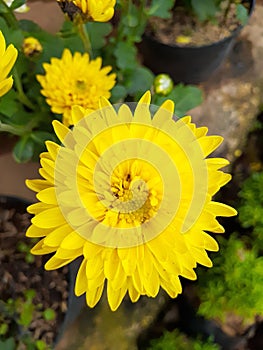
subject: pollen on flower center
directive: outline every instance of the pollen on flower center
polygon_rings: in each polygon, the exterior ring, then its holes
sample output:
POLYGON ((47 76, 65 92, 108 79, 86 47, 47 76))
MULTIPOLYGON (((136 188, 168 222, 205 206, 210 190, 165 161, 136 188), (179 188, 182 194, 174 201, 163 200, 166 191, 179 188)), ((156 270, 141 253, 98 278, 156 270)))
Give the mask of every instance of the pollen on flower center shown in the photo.
POLYGON ((136 176, 132 179, 131 175, 129 173, 124 180, 120 178, 118 181, 113 182, 111 189, 114 195, 115 199, 111 204, 110 209, 118 213, 118 222, 125 222, 128 224, 141 224, 147 221, 153 217, 157 211, 160 203, 154 190, 149 191, 146 182, 138 176, 136 176))

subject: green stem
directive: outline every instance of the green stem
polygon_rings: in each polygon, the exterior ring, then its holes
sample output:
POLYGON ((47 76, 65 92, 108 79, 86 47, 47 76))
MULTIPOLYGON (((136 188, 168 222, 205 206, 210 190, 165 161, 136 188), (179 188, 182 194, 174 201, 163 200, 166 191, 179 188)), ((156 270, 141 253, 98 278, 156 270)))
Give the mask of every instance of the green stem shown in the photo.
POLYGON ((35 107, 25 94, 23 90, 22 84, 16 68, 14 66, 13 71, 13 75, 14 79, 18 94, 18 99, 21 103, 27 107, 32 110, 35 110, 35 107))
POLYGON ((19 129, 14 126, 0 122, 0 132, 5 132, 15 135, 20 136, 24 134, 25 130, 24 128, 19 129))
POLYGON ((19 28, 18 20, 16 18, 14 14, 12 9, 10 9, 9 5, 8 7, 4 0, 0 0, 0 2, 1 6, 5 7, 5 9, 6 11, 1 13, 1 14, 4 18, 7 23, 10 27, 15 29, 19 28))
POLYGON ((77 28, 81 39, 83 43, 85 51, 89 54, 92 59, 93 54, 92 53, 92 49, 90 39, 88 32, 84 23, 81 22, 77 24, 77 28))

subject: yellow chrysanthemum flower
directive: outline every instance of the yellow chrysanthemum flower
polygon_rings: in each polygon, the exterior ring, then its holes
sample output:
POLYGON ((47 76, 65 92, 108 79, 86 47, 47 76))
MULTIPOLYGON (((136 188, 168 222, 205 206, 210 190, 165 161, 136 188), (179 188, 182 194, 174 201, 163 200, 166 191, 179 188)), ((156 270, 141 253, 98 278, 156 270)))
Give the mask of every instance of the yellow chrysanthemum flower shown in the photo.
POLYGON ((88 53, 82 54, 76 51, 73 56, 68 49, 65 49, 61 59, 57 58, 52 58, 50 64, 44 62, 45 75, 37 75, 37 79, 40 83, 42 87, 41 94, 46 97, 46 101, 51 107, 53 113, 63 114, 63 122, 66 126, 72 124, 71 110, 74 105, 78 105, 89 109, 96 110, 99 106, 99 97, 109 98, 111 96, 110 91, 115 84, 116 74, 112 74, 108 75, 112 68, 111 66, 102 67, 102 59, 99 57, 94 60, 90 60, 88 53))
POLYGON ((114 7, 116 3, 116 0, 105 0, 107 1, 99 0, 57 0, 64 13, 68 14, 71 20, 74 20, 74 18, 80 16, 84 21, 88 21, 107 22, 113 17, 114 13, 114 7))
POLYGON ((6 48, 6 44, 5 39, 1 31, 0 32, 0 97, 7 93, 11 88, 13 84, 13 80, 12 76, 11 76, 7 78, 7 76, 10 72, 14 65, 17 58, 18 52, 16 48, 11 44, 6 48))
POLYGON ((224 204, 212 200, 212 196, 231 179, 231 175, 218 170, 229 163, 224 158, 206 158, 223 140, 218 136, 206 136, 207 127, 196 128, 189 116, 174 122, 173 116, 174 104, 169 100, 165 101, 157 111, 150 104, 150 93, 146 92, 137 105, 130 108, 125 104, 114 108, 104 97, 100 101, 100 109, 91 113, 75 105, 72 111, 74 126, 71 131, 57 120, 53 122, 55 131, 62 144, 46 142, 47 152, 42 153, 40 173, 43 179, 27 180, 27 186, 36 192, 39 202, 28 207, 28 212, 35 215, 27 232, 27 237, 43 237, 32 250, 33 254, 55 253, 44 266, 49 270, 56 269, 69 263, 78 257, 84 256, 76 278, 75 292, 78 296, 86 292, 86 303, 93 308, 100 299, 106 280, 108 301, 111 309, 116 311, 127 292, 132 302, 136 302, 142 294, 155 298, 161 286, 173 299, 182 291, 179 275, 193 280, 197 278, 194 269, 198 263, 208 267, 213 266, 205 250, 218 251, 218 244, 206 231, 221 233, 225 231, 216 219, 217 216, 231 216, 237 214, 234 209, 224 204))

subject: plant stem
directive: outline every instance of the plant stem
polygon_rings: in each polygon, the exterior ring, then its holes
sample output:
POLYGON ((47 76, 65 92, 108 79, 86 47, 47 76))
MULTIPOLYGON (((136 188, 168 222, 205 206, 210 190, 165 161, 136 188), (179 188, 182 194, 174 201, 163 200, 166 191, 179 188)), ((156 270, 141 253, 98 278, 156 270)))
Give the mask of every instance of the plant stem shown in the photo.
POLYGON ((5 132, 15 135, 20 136, 24 134, 25 130, 23 129, 19 129, 14 126, 0 122, 0 132, 5 132))
POLYGON ((77 28, 81 39, 83 43, 85 51, 89 54, 92 59, 92 49, 90 39, 88 32, 84 23, 81 22, 77 24, 77 28))
POLYGON ((0 0, 0 3, 4 8, 5 6, 6 12, 2 12, 1 14, 4 18, 7 23, 11 28, 18 29, 19 27, 18 22, 13 12, 9 7, 4 0, 0 0))
POLYGON ((14 79, 18 94, 18 99, 21 103, 27 107, 32 110, 35 110, 35 107, 25 94, 23 90, 22 84, 20 79, 16 68, 14 66, 13 71, 13 75, 14 79))

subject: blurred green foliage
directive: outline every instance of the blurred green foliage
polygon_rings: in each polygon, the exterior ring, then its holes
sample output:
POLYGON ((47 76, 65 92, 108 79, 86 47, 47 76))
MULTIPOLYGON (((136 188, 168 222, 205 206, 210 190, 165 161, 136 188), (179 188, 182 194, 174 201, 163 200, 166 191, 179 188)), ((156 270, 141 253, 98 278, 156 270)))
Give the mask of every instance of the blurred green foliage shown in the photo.
POLYGON ((161 338, 152 341, 149 349, 154 350, 220 350, 219 346, 213 343, 212 340, 202 341, 198 339, 191 339, 187 337, 182 333, 181 333, 176 329, 172 332, 165 332, 161 338))
POLYGON ((30 326, 34 317, 42 318, 48 321, 54 320, 56 316, 55 311, 49 308, 42 311, 42 305, 36 305, 33 300, 36 295, 36 291, 32 289, 24 291, 24 295, 15 299, 8 299, 6 302, 0 299, 0 350, 14 350, 18 349, 35 350, 50 350, 50 348, 43 340, 35 340, 30 331, 30 326))
POLYGON ((239 219, 242 227, 249 230, 251 233, 251 238, 253 241, 253 246, 258 249, 262 251, 263 249, 263 172, 256 172, 251 174, 251 176, 245 180, 239 193, 240 200, 240 204, 238 209, 239 213, 239 219))

